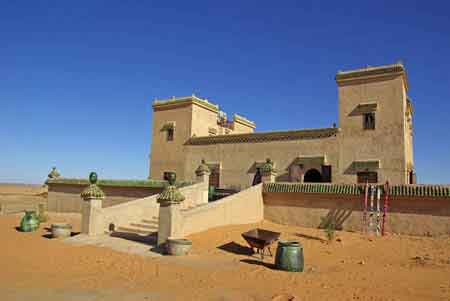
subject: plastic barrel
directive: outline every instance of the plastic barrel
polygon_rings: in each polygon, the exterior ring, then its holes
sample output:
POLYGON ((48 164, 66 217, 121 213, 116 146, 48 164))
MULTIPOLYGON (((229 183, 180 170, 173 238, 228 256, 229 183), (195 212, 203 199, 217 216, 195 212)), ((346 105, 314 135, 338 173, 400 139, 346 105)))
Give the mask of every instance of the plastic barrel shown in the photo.
POLYGON ((276 268, 282 270, 293 272, 303 272, 304 268, 304 262, 303 249, 300 243, 296 241, 279 241, 276 252, 275 263, 276 268))

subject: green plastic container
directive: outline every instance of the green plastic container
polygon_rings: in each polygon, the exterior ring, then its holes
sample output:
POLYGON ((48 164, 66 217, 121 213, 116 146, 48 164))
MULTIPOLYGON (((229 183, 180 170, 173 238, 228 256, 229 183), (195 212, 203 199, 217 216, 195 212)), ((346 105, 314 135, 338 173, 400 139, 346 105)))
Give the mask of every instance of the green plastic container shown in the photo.
POLYGON ((34 231, 38 229, 40 224, 39 219, 38 219, 35 211, 25 211, 25 214, 20 223, 20 230, 23 232, 30 232, 34 231))
POLYGON ((277 247, 275 261, 275 265, 277 269, 283 270, 291 272, 303 272, 304 268, 304 262, 303 249, 300 243, 296 241, 279 241, 277 247))

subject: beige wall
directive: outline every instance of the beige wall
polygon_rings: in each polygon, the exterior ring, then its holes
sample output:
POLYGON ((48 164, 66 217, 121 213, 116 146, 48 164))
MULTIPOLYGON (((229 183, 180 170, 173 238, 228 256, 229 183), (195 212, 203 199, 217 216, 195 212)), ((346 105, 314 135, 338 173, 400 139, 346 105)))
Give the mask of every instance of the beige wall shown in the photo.
MULTIPOLYGON (((251 143, 219 144, 203 145, 199 146, 191 145, 185 147, 186 151, 185 174, 189 177, 185 180, 193 180, 193 176, 189 175, 188 171, 194 170, 203 157, 207 163, 220 163, 221 167, 220 172, 220 187, 229 188, 239 188, 243 189, 250 186, 252 182, 254 174, 249 174, 248 171, 255 162, 265 162, 266 158, 271 158, 278 172, 277 181, 286 181, 288 176, 287 167, 298 157, 324 155, 326 156, 327 163, 332 165, 332 174, 333 182, 340 182, 340 176, 336 167, 338 164, 338 144, 336 136, 327 138, 284 141, 277 141, 261 143, 251 143)), ((305 166, 306 169, 318 166, 305 166)))
POLYGON ((163 173, 167 171, 175 171, 179 180, 184 178, 184 160, 183 145, 187 139, 191 136, 191 125, 192 105, 185 105, 167 109, 162 108, 158 109, 153 112, 152 139, 150 158, 150 163, 149 178, 157 180, 163 180, 163 173), (175 122, 174 139, 173 141, 166 141, 166 131, 161 131, 162 127, 168 122, 175 122))
POLYGON ((338 90, 339 100, 339 126, 341 130, 339 135, 340 145, 340 172, 344 181, 350 183, 356 183, 356 174, 347 172, 353 161, 380 160, 381 167, 378 173, 378 182, 384 182, 388 180, 393 183, 400 184, 406 184, 405 139, 405 108, 406 103, 404 83, 402 76, 384 77, 375 81, 365 80, 339 86, 338 90), (377 102, 376 119, 376 130, 363 130, 363 115, 350 116, 359 104, 369 102, 377 102))
MULTIPOLYGON (((361 231, 363 215, 363 195, 351 195, 320 193, 264 193, 264 218, 278 223, 316 228, 321 224, 321 218, 331 215, 340 220, 343 230, 350 231, 361 231)), ((401 197, 395 196, 390 198, 386 226, 386 232, 415 235, 433 235, 450 234, 450 198, 438 197, 401 197)))
POLYGON ((203 231, 215 227, 234 224, 242 224, 255 223, 261 221, 263 216, 262 183, 248 189, 211 203, 188 210, 182 212, 182 224, 181 231, 183 236, 203 231))
MULTIPOLYGON (((48 211, 54 212, 77 213, 81 212, 82 206, 82 202, 80 194, 86 187, 86 185, 63 184, 50 184, 48 190, 48 211)), ((106 186, 101 186, 101 187, 107 197, 103 201, 103 207, 108 207, 127 202, 140 198, 160 193, 163 189, 159 188, 135 187, 106 186)))

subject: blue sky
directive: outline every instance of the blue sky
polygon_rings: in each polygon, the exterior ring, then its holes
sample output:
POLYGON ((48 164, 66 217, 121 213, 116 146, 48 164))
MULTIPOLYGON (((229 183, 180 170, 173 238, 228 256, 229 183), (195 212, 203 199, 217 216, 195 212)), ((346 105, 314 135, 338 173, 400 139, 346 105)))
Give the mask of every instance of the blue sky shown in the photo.
POLYGON ((217 103, 229 114, 237 112, 255 121, 259 131, 282 129, 326 127, 337 121, 337 90, 334 78, 336 71, 371 65, 387 64, 402 60, 408 71, 410 89, 409 94, 414 101, 415 160, 419 183, 450 183, 450 71, 450 4, 440 1, 196 1, 0 1, 0 182, 18 182, 43 183, 51 166, 55 165, 66 177, 85 177, 93 169, 103 178, 146 178, 148 174, 148 156, 150 145, 152 99, 195 94, 217 103))

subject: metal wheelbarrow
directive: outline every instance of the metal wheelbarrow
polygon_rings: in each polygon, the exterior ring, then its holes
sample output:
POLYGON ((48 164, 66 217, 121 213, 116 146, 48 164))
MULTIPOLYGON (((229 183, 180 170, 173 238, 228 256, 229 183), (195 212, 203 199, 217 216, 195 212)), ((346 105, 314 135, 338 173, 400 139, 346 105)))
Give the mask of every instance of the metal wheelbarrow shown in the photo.
POLYGON ((242 237, 245 239, 252 249, 253 253, 255 248, 261 256, 261 260, 265 259, 264 258, 265 249, 267 249, 270 256, 273 256, 270 247, 272 243, 278 240, 281 234, 281 233, 271 231, 257 228, 258 229, 253 229, 244 233, 242 233, 242 237))

